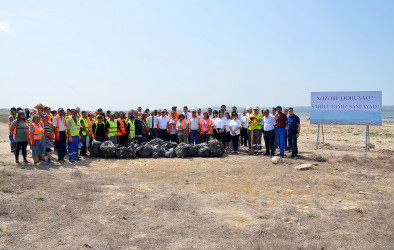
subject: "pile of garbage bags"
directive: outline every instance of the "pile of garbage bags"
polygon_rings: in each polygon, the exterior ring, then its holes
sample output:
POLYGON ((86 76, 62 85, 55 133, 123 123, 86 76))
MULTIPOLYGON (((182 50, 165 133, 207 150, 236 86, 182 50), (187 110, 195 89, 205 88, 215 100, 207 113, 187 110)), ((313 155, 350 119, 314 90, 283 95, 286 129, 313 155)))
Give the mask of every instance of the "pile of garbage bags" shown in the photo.
POLYGON ((192 144, 170 142, 157 138, 150 141, 139 144, 135 142, 131 142, 128 146, 115 145, 110 141, 101 142, 93 140, 90 156, 92 157, 111 158, 121 158, 130 159, 138 157, 143 158, 153 157, 154 158, 172 158, 176 157, 180 158, 191 157, 221 157, 224 153, 224 147, 223 143, 215 139, 210 140, 208 143, 192 144))

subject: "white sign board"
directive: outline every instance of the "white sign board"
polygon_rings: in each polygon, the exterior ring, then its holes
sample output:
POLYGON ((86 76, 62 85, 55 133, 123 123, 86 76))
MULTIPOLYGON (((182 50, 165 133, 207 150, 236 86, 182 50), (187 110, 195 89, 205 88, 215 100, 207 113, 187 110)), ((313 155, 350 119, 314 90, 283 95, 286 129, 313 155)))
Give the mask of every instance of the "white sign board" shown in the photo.
POLYGON ((382 125, 382 91, 356 91, 354 92, 311 92, 311 116, 310 120, 311 124, 330 124, 353 125, 382 125))

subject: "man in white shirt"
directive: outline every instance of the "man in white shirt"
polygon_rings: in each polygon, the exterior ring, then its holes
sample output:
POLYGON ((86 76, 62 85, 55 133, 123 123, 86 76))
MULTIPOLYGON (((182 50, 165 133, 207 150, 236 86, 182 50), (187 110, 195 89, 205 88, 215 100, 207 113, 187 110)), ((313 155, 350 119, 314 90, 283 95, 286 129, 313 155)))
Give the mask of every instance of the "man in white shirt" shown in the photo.
POLYGON ((275 117, 269 114, 269 110, 264 108, 263 113, 263 120, 264 138, 266 151, 265 155, 269 155, 274 156, 275 152, 275 148, 274 139, 275 138, 274 133, 275 129, 276 121, 275 117))
POLYGON ((150 138, 151 140, 157 138, 158 136, 157 126, 160 118, 156 117, 155 111, 152 111, 150 116, 147 119, 149 124, 150 138))
POLYGON ((209 119, 213 120, 212 119, 213 117, 213 113, 212 108, 208 108, 208 113, 209 119))
POLYGON ((161 115, 158 119, 159 130, 158 132, 159 138, 160 138, 166 141, 169 141, 169 134, 167 133, 168 125, 168 117, 166 115, 166 111, 164 110, 161 111, 161 115))
POLYGON ((199 131, 200 119, 201 118, 197 117, 196 112, 194 109, 192 112, 192 117, 189 118, 189 122, 190 136, 189 140, 190 144, 199 144, 200 142, 200 136, 199 131))
MULTIPOLYGON (((277 142, 277 132, 275 128, 274 131, 274 145, 275 149, 278 147, 277 142)), ((271 111, 270 117, 271 116, 275 118, 277 111, 276 107, 273 107, 271 111)))
POLYGON ((184 106, 183 109, 183 113, 182 113, 185 117, 185 118, 188 122, 189 119, 192 115, 189 111, 187 106, 184 106))
POLYGON ((52 119, 53 129, 55 133, 56 137, 55 143, 57 143, 58 153, 58 161, 60 162, 64 162, 64 158, 66 150, 66 143, 67 139, 65 131, 66 129, 65 113, 63 108, 59 108, 58 111, 58 115, 56 116, 52 119), (59 119, 59 124, 58 122, 59 119))
POLYGON ((199 117, 201 119, 203 119, 203 116, 201 108, 198 108, 197 111, 197 115, 196 113, 197 117, 199 117))

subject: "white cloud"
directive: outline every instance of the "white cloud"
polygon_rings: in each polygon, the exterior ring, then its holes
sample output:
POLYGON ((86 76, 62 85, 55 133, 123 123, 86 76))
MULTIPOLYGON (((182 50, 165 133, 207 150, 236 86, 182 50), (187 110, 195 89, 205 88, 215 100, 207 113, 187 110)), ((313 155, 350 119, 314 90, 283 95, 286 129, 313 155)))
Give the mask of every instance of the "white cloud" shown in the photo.
POLYGON ((0 21, 0 35, 2 35, 4 33, 8 33, 12 32, 12 31, 10 27, 8 22, 6 21, 0 21))

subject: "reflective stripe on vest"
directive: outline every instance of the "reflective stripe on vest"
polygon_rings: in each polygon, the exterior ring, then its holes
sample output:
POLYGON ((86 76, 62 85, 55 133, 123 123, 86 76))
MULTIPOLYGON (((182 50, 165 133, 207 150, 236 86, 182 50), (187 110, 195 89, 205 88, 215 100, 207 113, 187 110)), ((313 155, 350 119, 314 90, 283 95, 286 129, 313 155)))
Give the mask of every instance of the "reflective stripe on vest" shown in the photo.
POLYGON ((85 130, 82 131, 83 136, 84 135, 88 135, 86 134, 91 132, 90 131, 91 131, 89 125, 89 124, 87 119, 82 118, 82 119, 79 120, 82 121, 84 125, 85 129, 85 130), (89 132, 86 132, 87 129, 88 131, 89 132))
POLYGON ((70 134, 70 136, 78 136, 79 134, 80 128, 80 124, 78 120, 77 120, 76 124, 75 121, 72 117, 68 120, 71 121, 70 134))
POLYGON ((107 121, 109 125, 108 131, 109 129, 109 136, 113 136, 117 135, 117 121, 115 120, 113 121, 109 120, 107 121))
POLYGON ((130 139, 135 138, 135 123, 133 122, 129 122, 130 126, 130 131, 128 135, 129 140, 130 139))

